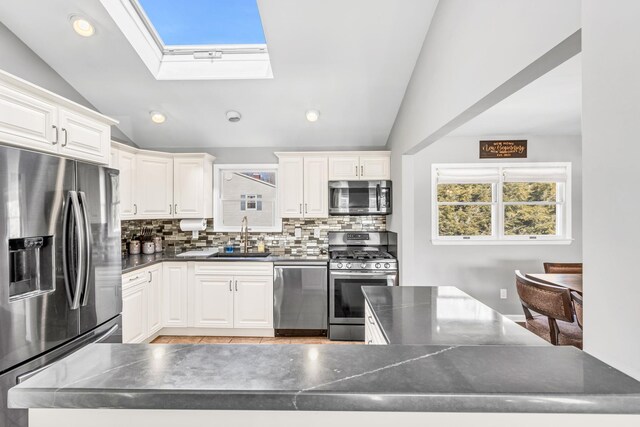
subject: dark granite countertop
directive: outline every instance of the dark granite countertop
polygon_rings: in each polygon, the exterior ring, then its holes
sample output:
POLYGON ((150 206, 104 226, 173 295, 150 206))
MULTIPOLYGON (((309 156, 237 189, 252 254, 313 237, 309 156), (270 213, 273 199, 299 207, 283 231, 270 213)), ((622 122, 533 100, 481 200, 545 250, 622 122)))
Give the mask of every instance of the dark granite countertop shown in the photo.
POLYGON ((328 255, 272 255, 265 257, 227 258, 229 257, 201 256, 180 256, 180 252, 166 251, 158 253, 147 255, 142 254, 138 255, 131 255, 123 256, 122 261, 122 273, 124 274, 165 261, 186 261, 213 262, 238 262, 240 261, 284 263, 293 262, 304 262, 308 263, 315 262, 319 262, 328 263, 328 255))
POLYGON ((352 345, 157 345, 91 344, 10 390, 9 406, 15 408, 83 408, 350 411, 477 412, 588 413, 617 413, 640 414, 640 383, 583 352, 571 347, 481 346, 378 346, 352 345))
POLYGON ((372 286, 363 288, 363 293, 386 340, 390 344, 419 345, 528 345, 543 346, 551 344, 455 287, 414 287, 402 286, 390 287, 372 286))

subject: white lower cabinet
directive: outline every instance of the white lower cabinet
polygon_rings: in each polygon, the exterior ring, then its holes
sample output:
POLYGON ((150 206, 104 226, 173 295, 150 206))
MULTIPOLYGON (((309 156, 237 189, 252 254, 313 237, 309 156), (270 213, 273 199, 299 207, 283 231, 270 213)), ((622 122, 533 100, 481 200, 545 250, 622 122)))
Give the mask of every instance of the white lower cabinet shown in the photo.
POLYGON ((188 266, 186 262, 165 262, 163 265, 163 312, 164 326, 169 327, 188 327, 188 309, 189 305, 188 290, 188 266))
POLYGON ((368 303, 365 303, 365 343, 368 345, 386 345, 388 344, 376 320, 368 303))
POLYGON ((194 277, 194 327, 229 328, 234 328, 234 300, 233 285, 234 277, 222 275, 199 275, 194 277))
MULTIPOLYGON (((183 262, 177 261, 158 264, 123 275, 123 343, 136 343, 145 342, 166 328, 178 333, 190 333, 189 329, 229 330, 229 336, 236 329, 252 330, 258 329, 267 331, 254 332, 260 334, 269 334, 268 330, 273 328, 273 264, 266 262, 183 262)), ((221 334, 226 332, 215 332, 221 334)))
POLYGON ((273 328, 273 276, 243 276, 234 277, 233 321, 235 328, 273 328))
POLYGON ((143 342, 162 328, 162 264, 157 264, 122 276, 122 292, 123 304, 122 308, 123 324, 123 343, 138 343, 143 342))

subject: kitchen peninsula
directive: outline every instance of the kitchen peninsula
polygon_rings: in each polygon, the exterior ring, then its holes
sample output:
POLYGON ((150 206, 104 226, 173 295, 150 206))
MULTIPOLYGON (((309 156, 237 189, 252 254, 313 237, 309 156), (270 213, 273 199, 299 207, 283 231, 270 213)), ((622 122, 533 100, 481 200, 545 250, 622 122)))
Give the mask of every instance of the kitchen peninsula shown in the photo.
MULTIPOLYGON (((600 422, 614 422, 616 426, 637 425, 640 413, 640 383, 583 352, 571 347, 554 347, 531 341, 514 345, 508 333, 502 346, 496 334, 491 345, 467 345, 476 338, 462 337, 457 343, 450 330, 441 344, 437 334, 433 345, 343 346, 301 345, 276 346, 216 345, 91 345, 12 389, 8 397, 11 407, 29 409, 33 427, 91 424, 99 426, 135 423, 140 426, 169 426, 179 418, 181 426, 195 426, 212 419, 243 426, 254 425, 266 411, 271 411, 270 424, 303 422, 307 425, 353 422, 384 425, 393 420, 410 426, 439 421, 446 413, 448 422, 472 422, 481 426, 507 422, 543 422, 553 413, 554 421, 577 426, 596 419, 600 422)), ((432 327, 447 328, 446 316, 463 318, 478 309, 468 296, 455 288, 443 288, 441 295, 434 299, 435 290, 394 289, 406 295, 378 295, 365 288, 368 303, 388 340, 393 343, 404 322, 395 323, 389 330, 388 316, 392 311, 406 317, 406 310, 431 310, 432 327), (446 295, 466 301, 454 311, 435 306, 446 295), (413 291, 413 301, 407 297, 413 291)), ((407 330, 406 336, 416 336, 415 331, 407 330)))

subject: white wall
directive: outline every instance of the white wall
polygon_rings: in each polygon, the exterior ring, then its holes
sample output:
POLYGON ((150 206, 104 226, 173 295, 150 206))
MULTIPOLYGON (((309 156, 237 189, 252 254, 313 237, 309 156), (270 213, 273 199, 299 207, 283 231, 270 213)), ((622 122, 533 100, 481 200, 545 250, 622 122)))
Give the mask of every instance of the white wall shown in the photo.
POLYGON ((640 100, 640 3, 636 0, 620 0, 612 3, 600 0, 583 0, 583 138, 584 186, 585 338, 585 350, 604 361, 640 380, 640 282, 638 274, 640 231, 640 167, 640 100))
MULTIPOLYGON (((0 21, 0 69, 10 73, 39 86, 87 107, 96 110, 96 108, 68 83, 54 70, 17 37, 4 25, 0 21)), ((112 135, 114 139, 127 144, 133 145, 129 138, 127 137, 115 127, 112 127, 112 135)))
POLYGON ((460 288, 503 314, 523 314, 515 287, 514 270, 519 269, 525 272, 543 272, 543 261, 566 262, 582 262, 582 227, 581 138, 577 136, 540 137, 524 136, 528 141, 528 159, 511 159, 506 162, 540 162, 567 161, 572 163, 572 232, 574 240, 571 245, 529 245, 489 246, 441 245, 435 246, 431 244, 431 164, 436 163, 478 163, 478 145, 480 139, 492 139, 484 137, 467 137, 447 138, 440 140, 413 156, 415 177, 413 198, 415 222, 413 226, 413 250, 414 266, 412 278, 403 280, 403 285, 452 285, 460 288), (502 301, 498 295, 501 288, 508 288, 508 298, 502 301))
MULTIPOLYGON (((580 0, 447 0, 439 2, 398 115, 388 142, 388 148, 392 150, 392 177, 394 184, 394 214, 389 219, 390 228, 400 233, 401 247, 403 236, 411 232, 411 221, 404 227, 403 196, 403 178, 402 155, 473 106, 580 29, 580 0)), ((401 248, 401 263, 406 264, 402 258, 405 250, 401 248)), ((503 98, 509 93, 500 93, 503 98)))

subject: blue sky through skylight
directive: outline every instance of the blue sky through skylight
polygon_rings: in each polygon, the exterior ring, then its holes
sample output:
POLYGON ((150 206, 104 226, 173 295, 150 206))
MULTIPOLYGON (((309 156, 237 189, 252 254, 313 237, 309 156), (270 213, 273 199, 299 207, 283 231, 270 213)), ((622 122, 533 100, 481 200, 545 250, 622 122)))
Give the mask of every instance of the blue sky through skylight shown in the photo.
POLYGON ((266 44, 260 16, 256 0, 138 0, 165 45, 201 45, 224 44, 266 44))

